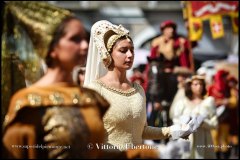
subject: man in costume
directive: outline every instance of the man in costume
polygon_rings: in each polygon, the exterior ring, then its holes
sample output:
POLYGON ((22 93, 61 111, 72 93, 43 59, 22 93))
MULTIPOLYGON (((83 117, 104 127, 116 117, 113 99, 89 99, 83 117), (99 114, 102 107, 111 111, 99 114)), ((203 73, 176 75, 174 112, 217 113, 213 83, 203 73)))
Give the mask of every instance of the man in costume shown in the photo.
MULTIPOLYGON (((176 31, 177 27, 176 23, 170 20, 166 20, 160 24, 160 29, 162 33, 160 36, 154 39, 151 44, 151 49, 149 58, 149 63, 146 67, 145 74, 144 72, 145 78, 145 82, 144 87, 147 93, 148 97, 153 97, 149 91, 151 88, 153 80, 161 89, 162 94, 158 93, 156 99, 148 99, 154 102, 152 108, 152 112, 150 117, 149 124, 154 126, 157 119, 158 112, 162 112, 161 110, 166 111, 168 115, 170 105, 177 91, 177 77, 173 72, 175 67, 184 67, 190 69, 192 64, 190 56, 191 55, 190 51, 189 43, 187 39, 183 37, 178 35, 176 31), (150 66, 152 61, 157 61, 161 67, 157 71, 162 73, 157 77, 157 81, 148 78, 152 78, 149 74, 151 70, 153 70, 150 66)), ((171 123, 169 118, 166 118, 169 125, 171 123)))

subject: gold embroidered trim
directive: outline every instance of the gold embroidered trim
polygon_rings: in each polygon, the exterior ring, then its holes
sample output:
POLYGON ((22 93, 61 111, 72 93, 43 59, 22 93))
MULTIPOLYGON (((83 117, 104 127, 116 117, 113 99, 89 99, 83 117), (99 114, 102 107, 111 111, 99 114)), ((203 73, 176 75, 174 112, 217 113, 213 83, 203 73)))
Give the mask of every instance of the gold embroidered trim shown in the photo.
POLYGON ((35 106, 41 105, 42 101, 42 99, 40 95, 32 93, 33 94, 28 94, 27 98, 29 102, 32 106, 34 106, 37 105, 35 106))
POLYGON ((62 94, 61 96, 61 93, 55 92, 54 93, 49 95, 49 99, 51 100, 54 105, 59 105, 64 103, 64 99, 62 94))

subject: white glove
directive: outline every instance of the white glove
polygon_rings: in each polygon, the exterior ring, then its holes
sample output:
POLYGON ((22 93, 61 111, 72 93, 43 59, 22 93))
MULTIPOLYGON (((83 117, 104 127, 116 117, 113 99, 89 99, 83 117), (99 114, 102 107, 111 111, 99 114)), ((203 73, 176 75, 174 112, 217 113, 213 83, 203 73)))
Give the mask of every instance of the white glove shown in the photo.
POLYGON ((192 128, 194 132, 198 129, 196 128, 199 128, 203 121, 207 116, 205 115, 194 115, 190 118, 192 119, 191 122, 192 128))
POLYGON ((182 124, 178 124, 170 126, 170 133, 172 137, 173 140, 181 138, 185 138, 186 137, 197 130, 199 128, 203 121, 207 116, 206 114, 204 115, 192 115, 191 117, 189 116, 181 116, 180 119, 180 123, 182 124))
POLYGON ((170 126, 170 133, 173 140, 186 137, 186 136, 190 135, 193 131, 192 126, 193 128, 193 124, 192 120, 187 124, 178 124, 170 126))

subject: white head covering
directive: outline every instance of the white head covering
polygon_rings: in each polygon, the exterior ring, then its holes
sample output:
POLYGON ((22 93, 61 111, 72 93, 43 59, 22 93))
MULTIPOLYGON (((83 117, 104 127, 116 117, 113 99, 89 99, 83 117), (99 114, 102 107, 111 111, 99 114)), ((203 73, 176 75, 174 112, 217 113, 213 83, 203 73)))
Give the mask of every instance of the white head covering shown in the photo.
POLYGON ((104 20, 102 20, 97 22, 92 26, 88 53, 86 68, 85 78, 84 82, 84 86, 88 86, 92 81, 97 79, 101 77, 106 74, 108 70, 107 69, 110 65, 112 62, 112 58, 110 54, 111 51, 113 46, 118 39, 125 36, 129 38, 129 31, 120 25, 118 26, 113 24, 108 21, 104 20))

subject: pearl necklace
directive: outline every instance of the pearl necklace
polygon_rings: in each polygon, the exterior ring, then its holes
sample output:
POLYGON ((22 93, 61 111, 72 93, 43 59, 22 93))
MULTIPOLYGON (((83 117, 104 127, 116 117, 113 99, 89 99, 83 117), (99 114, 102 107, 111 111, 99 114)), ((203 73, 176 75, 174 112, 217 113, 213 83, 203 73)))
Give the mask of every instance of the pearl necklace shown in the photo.
POLYGON ((96 80, 96 82, 103 86, 105 88, 109 90, 119 94, 122 95, 126 96, 130 96, 138 92, 137 91, 135 88, 128 89, 127 91, 126 91, 119 89, 109 86, 108 86, 104 83, 99 80, 96 80))

